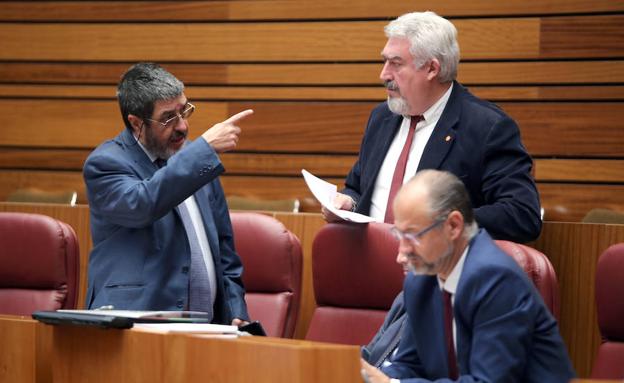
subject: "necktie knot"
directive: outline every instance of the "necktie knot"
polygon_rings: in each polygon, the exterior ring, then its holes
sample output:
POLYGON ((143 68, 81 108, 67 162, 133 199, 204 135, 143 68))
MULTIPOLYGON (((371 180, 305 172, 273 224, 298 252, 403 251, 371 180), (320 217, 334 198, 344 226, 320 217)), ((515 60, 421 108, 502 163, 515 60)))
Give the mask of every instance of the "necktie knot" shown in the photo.
POLYGON ((410 129, 415 129, 416 125, 421 121, 425 119, 424 118, 422 115, 416 115, 414 116, 410 116, 410 129))
POLYGON ((162 168, 162 167, 166 166, 167 160, 166 160, 159 158, 154 161, 154 162, 158 168, 162 168))

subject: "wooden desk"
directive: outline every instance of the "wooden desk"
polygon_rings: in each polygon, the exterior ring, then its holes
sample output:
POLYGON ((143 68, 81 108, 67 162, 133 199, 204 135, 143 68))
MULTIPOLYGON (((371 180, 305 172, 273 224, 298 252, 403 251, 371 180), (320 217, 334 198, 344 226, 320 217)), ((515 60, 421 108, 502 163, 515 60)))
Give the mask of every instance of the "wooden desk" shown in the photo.
MULTIPOLYGON (((589 376, 597 348, 600 343, 596 314, 594 292, 596 263, 600 255, 609 245, 624 241, 624 225, 613 225, 555 222, 545 222, 539 239, 530 245, 546 254, 553 264, 559 281, 561 308, 560 329, 578 376, 584 378, 589 376)), ((272 213, 274 217, 279 220, 301 240, 303 251, 303 283, 302 300, 295 334, 296 338, 304 338, 315 305, 312 278, 312 243, 315 235, 324 224, 320 214, 312 214, 272 213)), ((79 305, 83 304, 86 285, 88 254, 91 247, 88 206, 83 205, 74 207, 57 205, 5 203, 0 202, 0 211, 18 211, 45 214, 69 223, 76 231, 80 240, 81 266, 79 305)))
POLYGON ((315 382, 361 382, 359 371, 359 347, 287 339, 254 337, 246 337, 235 339, 211 339, 200 335, 151 333, 138 330, 110 330, 78 326, 48 326, 26 318, 3 316, 0 320, 0 337, 4 340, 0 357, 0 382, 61 382, 65 383, 82 382, 130 382, 225 382, 229 383, 268 382, 310 383, 315 382))

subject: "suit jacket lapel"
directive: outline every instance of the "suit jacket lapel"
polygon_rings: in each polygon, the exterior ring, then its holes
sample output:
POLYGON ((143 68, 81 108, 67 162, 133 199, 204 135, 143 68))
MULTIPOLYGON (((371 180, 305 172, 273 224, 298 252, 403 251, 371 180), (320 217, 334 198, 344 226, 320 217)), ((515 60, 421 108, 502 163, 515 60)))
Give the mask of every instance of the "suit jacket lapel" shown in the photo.
POLYGON ((461 110, 459 99, 464 92, 460 84, 454 81, 453 89, 448 101, 442 114, 435 127, 431 136, 424 149, 417 171, 425 169, 438 169, 452 146, 456 138, 456 126, 459 121, 461 110))
POLYGON ((143 149, 139 145, 130 130, 126 128, 117 136, 116 140, 121 143, 124 148, 130 156, 135 164, 134 168, 137 172, 142 180, 151 177, 158 168, 149 158, 143 149))
POLYGON ((400 127, 403 117, 394 113, 385 119, 384 120, 379 132, 377 139, 382 144, 371 143, 369 148, 372 148, 372 152, 370 156, 370 160, 366 163, 374 164, 375 168, 367 182, 368 182, 368 187, 364 194, 372 196, 372 194, 377 177, 386 155, 392 142, 400 127))
POLYGON ((448 362, 445 344, 444 325, 442 298, 439 286, 436 277, 426 276, 417 276, 419 283, 410 289, 411 295, 405 295, 414 300, 413 309, 409 310, 411 325, 416 335, 417 345, 419 356, 426 371, 428 377, 433 378, 448 376, 448 362))

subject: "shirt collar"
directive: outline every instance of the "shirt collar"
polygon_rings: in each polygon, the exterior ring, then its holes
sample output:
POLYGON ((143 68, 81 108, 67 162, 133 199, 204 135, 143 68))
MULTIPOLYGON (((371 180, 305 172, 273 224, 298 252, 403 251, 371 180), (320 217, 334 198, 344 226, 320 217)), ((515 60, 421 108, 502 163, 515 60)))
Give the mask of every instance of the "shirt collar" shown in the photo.
POLYGON ((441 289, 448 292, 453 295, 456 293, 457 288, 461 275, 466 256, 468 252, 470 245, 468 245, 464 250, 460 258, 445 281, 442 281, 438 276, 438 282, 441 289))
POLYGON ((423 118, 426 122, 437 120, 441 115, 450 97, 452 90, 454 86, 453 82, 451 82, 451 86, 449 86, 448 90, 443 94, 441 98, 422 114, 423 118))
POLYGON ((158 158, 158 157, 152 154, 148 149, 144 147, 138 138, 134 135, 133 136, 134 138, 140 147, 145 153, 147 155, 151 162, 155 162, 158 158))

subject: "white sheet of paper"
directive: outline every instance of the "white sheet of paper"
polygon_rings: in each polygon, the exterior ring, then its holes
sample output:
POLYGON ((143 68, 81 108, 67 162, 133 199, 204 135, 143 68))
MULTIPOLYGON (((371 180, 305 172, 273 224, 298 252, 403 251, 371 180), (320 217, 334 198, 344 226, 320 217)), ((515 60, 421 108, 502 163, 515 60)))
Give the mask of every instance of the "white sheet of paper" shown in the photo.
POLYGON ((365 215, 344 210, 334 208, 333 201, 337 192, 337 188, 336 186, 321 179, 315 176, 306 170, 302 169, 302 174, 309 189, 322 206, 344 220, 357 223, 361 223, 376 222, 373 218, 365 215))
POLYGON ((164 333, 195 333, 208 334, 237 336, 238 329, 236 326, 202 323, 135 323, 133 328, 137 330, 164 333))

